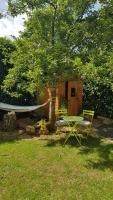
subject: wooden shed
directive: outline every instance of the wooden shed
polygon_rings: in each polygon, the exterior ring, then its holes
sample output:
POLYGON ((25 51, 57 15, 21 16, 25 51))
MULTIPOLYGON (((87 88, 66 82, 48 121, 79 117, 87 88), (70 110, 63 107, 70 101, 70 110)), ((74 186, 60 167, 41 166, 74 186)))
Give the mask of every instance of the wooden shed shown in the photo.
MULTIPOLYGON (((69 116, 70 115, 79 115, 82 110, 83 94, 83 83, 80 81, 65 81, 67 82, 62 82, 60 86, 57 88, 56 89, 56 94, 55 105, 55 109, 57 110, 61 107, 65 105, 67 108, 69 116)), ((51 97, 51 93, 49 87, 46 91, 46 94, 44 98, 43 96, 43 101, 44 101, 51 97)), ((47 118, 49 115, 49 106, 48 104, 45 108, 44 106, 44 114, 47 118)))

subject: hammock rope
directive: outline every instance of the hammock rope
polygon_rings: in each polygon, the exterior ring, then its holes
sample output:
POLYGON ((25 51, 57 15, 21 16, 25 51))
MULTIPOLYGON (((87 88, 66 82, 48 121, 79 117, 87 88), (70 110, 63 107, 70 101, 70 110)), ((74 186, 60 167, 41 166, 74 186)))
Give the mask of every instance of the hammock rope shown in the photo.
POLYGON ((38 109, 47 105, 50 101, 50 99, 44 103, 40 105, 32 106, 22 106, 12 105, 0 102, 0 109, 3 110, 7 111, 22 112, 30 112, 38 109))

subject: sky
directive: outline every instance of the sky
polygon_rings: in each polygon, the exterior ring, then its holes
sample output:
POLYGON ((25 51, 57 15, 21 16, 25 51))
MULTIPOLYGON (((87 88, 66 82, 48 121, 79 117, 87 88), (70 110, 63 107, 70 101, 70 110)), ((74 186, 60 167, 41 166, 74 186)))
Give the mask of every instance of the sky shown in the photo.
MULTIPOLYGON (((17 37, 19 36, 19 32, 24 30, 24 19, 26 19, 26 16, 24 15, 18 15, 17 17, 13 18, 9 16, 9 17, 4 18, 0 19, 0 37, 4 37, 5 36, 10 38, 12 36, 10 35, 17 37)), ((9 0, 0 0, 0 12, 6 13, 8 5, 7 6, 7 1, 9 0)), ((100 6, 98 2, 95 6, 96 11, 100 6)))
MULTIPOLYGON (((10 37, 12 35, 16 37, 20 36, 19 35, 19 31, 23 31, 24 29, 24 25, 23 27, 24 22, 24 18, 26 18, 25 15, 18 15, 17 17, 13 18, 9 16, 5 18, 0 19, 0 37, 5 37, 3 36, 10 37)), ((9 0, 0 0, 0 12, 6 13, 8 5, 7 7, 7 1, 9 0)))

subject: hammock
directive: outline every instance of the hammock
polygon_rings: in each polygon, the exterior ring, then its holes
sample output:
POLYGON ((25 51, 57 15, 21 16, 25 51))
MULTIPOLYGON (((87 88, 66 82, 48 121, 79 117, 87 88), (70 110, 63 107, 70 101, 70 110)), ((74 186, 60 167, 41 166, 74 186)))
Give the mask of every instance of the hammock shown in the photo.
POLYGON ((45 106, 49 103, 50 100, 48 100, 48 101, 40 105, 32 106, 20 106, 12 105, 0 102, 0 109, 3 110, 7 111, 22 112, 30 112, 45 106))

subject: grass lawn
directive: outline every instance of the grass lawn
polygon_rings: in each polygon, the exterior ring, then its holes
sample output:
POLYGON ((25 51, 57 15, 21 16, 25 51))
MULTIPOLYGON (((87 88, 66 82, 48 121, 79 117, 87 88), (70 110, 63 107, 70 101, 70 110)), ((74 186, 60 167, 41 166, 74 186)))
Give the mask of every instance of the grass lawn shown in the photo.
POLYGON ((57 137, 53 136, 45 140, 31 139, 23 140, 5 141, 1 141, 0 146, 0 200, 112 200, 113 198, 113 142, 109 140, 105 139, 89 138, 88 141, 82 141, 83 146, 79 146, 71 141, 63 148, 60 141, 57 137))

